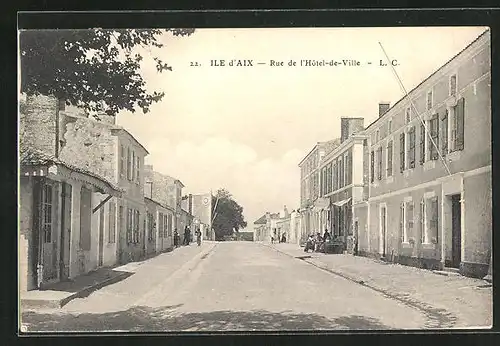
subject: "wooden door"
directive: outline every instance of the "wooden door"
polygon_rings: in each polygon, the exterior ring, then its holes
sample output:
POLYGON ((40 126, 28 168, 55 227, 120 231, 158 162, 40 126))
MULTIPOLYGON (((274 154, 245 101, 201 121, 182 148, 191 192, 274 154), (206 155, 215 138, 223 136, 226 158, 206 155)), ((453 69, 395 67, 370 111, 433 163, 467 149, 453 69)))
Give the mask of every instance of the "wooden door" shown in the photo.
POLYGON ((453 195, 452 198, 452 261, 451 266, 455 268, 459 268, 461 260, 461 208, 460 195, 453 195))
POLYGON ((55 200, 55 188, 49 183, 44 183, 42 186, 41 196, 40 231, 41 253, 41 263, 43 267, 43 282, 48 282, 57 279, 57 271, 56 234, 54 224, 55 224, 54 219, 56 207, 55 200))

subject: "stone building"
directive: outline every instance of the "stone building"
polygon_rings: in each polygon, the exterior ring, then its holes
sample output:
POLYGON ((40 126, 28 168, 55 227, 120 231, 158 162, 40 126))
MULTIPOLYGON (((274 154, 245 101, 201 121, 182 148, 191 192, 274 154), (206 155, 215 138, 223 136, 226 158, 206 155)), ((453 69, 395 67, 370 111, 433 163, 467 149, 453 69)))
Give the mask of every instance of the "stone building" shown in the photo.
POLYGON ((182 201, 182 208, 186 211, 193 216, 193 222, 194 226, 193 233, 198 229, 202 235, 202 239, 210 240, 214 240, 215 236, 212 227, 212 221, 213 217, 212 212, 213 207, 212 204, 212 193, 206 193, 204 194, 190 194, 184 197, 182 201))
POLYGON ((320 215, 319 211, 327 207, 326 200, 320 197, 320 167, 324 156, 330 152, 340 144, 339 138, 325 142, 318 142, 313 148, 302 160, 299 164, 301 171, 300 209, 301 221, 301 231, 300 240, 305 241, 308 235, 314 232, 318 232, 321 225, 320 215))
POLYGON ((320 176, 320 199, 324 202, 318 208, 319 219, 317 231, 323 234, 326 229, 338 240, 344 243, 344 248, 350 252, 353 248, 353 237, 357 233, 353 224, 353 205, 363 200, 363 142, 364 118, 341 118, 341 127, 342 131, 340 143, 337 147, 324 156, 319 166, 320 176))
POLYGON ((394 105, 380 113, 380 117, 366 129, 365 162, 370 162, 365 167, 368 178, 365 187, 364 200, 355 205, 355 223, 359 225, 359 252, 366 255, 381 257, 394 262, 428 268, 456 270, 465 275, 480 277, 486 275, 491 258, 492 240, 491 127, 491 63, 490 32, 486 31, 472 43, 427 78, 394 105))
POLYGON ((26 106, 19 118, 20 208, 20 237, 19 242, 20 284, 21 292, 45 286, 54 282, 73 278, 114 261, 115 257, 113 250, 117 235, 117 231, 112 214, 107 213, 106 202, 114 198, 121 198, 123 191, 104 171, 94 171, 80 165, 74 165, 71 161, 62 159, 61 132, 61 104, 54 98, 42 96, 26 98, 26 106))

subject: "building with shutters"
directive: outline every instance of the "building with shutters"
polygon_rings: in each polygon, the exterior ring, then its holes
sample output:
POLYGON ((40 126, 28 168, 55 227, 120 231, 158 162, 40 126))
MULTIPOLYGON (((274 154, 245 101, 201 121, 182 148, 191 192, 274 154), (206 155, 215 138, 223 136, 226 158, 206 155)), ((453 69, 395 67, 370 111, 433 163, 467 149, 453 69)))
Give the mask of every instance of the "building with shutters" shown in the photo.
POLYGON ((468 46, 422 82, 390 108, 388 104, 379 105, 379 118, 368 126, 364 133, 366 137, 363 144, 364 176, 363 198, 355 202, 353 226, 359 230, 358 249, 361 254, 383 258, 389 261, 426 268, 455 270, 465 275, 479 277, 486 275, 491 256, 492 221, 491 216, 492 187, 491 178, 491 87, 490 32, 486 31, 468 46))

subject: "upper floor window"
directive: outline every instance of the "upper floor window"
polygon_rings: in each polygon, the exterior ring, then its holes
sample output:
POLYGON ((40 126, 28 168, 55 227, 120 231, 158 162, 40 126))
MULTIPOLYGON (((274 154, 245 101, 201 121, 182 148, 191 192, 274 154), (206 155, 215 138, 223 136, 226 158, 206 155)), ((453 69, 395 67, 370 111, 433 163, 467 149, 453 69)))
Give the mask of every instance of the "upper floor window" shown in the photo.
POLYGON ((462 98, 458 100, 457 105, 453 109, 453 116, 450 120, 451 122, 450 151, 464 150, 464 122, 465 100, 466 99, 462 98))
POLYGON ((432 90, 429 90, 427 94, 427 110, 428 110, 432 109, 433 105, 433 94, 432 90))
POLYGON ((389 135, 392 131, 392 119, 389 119, 388 121, 388 125, 387 132, 389 135))
POLYGON ((125 168, 126 156, 124 145, 120 145, 120 176, 124 176, 125 172, 125 168))
POLYGON ((375 143, 378 143, 380 139, 380 130, 377 129, 375 139, 375 143))
POLYGON ((441 145, 442 155, 445 156, 448 152, 448 110, 445 110, 441 116, 441 129, 442 133, 441 138, 441 145))
POLYGON ((388 142, 387 149, 387 176, 389 177, 393 175, 393 142, 392 140, 388 142))
POLYGON ((438 117, 436 113, 435 116, 434 114, 429 122, 430 127, 429 146, 429 158, 432 160, 437 160, 439 155, 438 153, 437 146, 439 142, 439 126, 438 117))
POLYGON ((451 76, 450 77, 450 87, 449 92, 450 90, 450 96, 455 96, 457 93, 457 75, 455 74, 451 76))
POLYGON ((132 179, 132 153, 129 147, 127 147, 127 179, 130 180, 132 179))
POLYGON ((382 178, 382 146, 380 146, 377 151, 377 157, 378 161, 377 174, 378 172, 377 176, 378 180, 381 180, 382 178))
POLYGON ((416 136, 415 132, 415 128, 413 125, 408 132, 408 164, 409 168, 414 168, 415 166, 415 153, 416 155, 415 148, 415 142, 416 136))
POLYGON ((140 183, 140 157, 138 156, 136 156, 136 182, 140 183))
POLYGON ((374 151, 371 151, 370 166, 370 180, 372 184, 374 182, 374 178, 375 174, 374 169, 375 168, 374 166, 375 160, 374 155, 374 151))
POLYGON ((404 132, 400 134, 400 172, 403 172, 405 168, 405 134, 404 132))
POLYGON ((406 124, 410 123, 411 119, 411 106, 406 109, 405 118, 405 124, 406 124))
POLYGON ((420 129, 420 164, 423 164, 425 161, 425 155, 426 137, 426 130, 424 124, 421 124, 420 129))

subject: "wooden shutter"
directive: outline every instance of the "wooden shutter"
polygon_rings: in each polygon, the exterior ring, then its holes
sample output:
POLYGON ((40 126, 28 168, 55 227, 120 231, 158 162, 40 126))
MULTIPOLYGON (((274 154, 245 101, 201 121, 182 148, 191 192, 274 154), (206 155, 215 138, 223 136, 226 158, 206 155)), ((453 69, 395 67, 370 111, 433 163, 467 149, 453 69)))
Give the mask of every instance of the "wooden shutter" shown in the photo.
POLYGON ((464 122, 465 100, 466 99, 462 98, 458 100, 457 104, 455 118, 456 116, 456 129, 457 133, 456 138, 456 150, 463 150, 464 148, 464 122))
POLYGON ((420 164, 422 165, 425 161, 425 153, 426 133, 425 126, 422 124, 420 127, 420 164))
POLYGON ((388 143, 387 150, 387 176, 392 176, 392 168, 393 162, 392 164, 393 148, 393 144, 392 140, 388 143))
POLYGON ((377 153, 378 159, 378 180, 381 180, 382 178, 382 147, 381 145, 378 149, 378 155, 377 153))
POLYGON ((421 243, 425 243, 425 202, 423 198, 420 203, 420 225, 421 243))
POLYGON ((431 236, 436 238, 436 244, 438 240, 438 233, 439 228, 438 226, 439 222, 438 213, 438 197, 434 197, 430 199, 431 217, 430 223, 431 229, 431 236))
POLYGON ((405 134, 404 132, 400 134, 400 172, 403 172, 405 168, 405 134))
POLYGON ((374 178, 375 174, 374 169, 375 168, 374 165, 374 151, 371 151, 371 177, 370 181, 373 183, 374 182, 374 178))
POLYGON ((123 176, 125 172, 125 150, 123 145, 120 145, 120 175, 123 176))
POLYGON ((443 156, 447 155, 448 151, 448 111, 446 110, 441 117, 441 124, 442 122, 441 129, 442 133, 441 138, 441 146, 442 154, 443 156))

